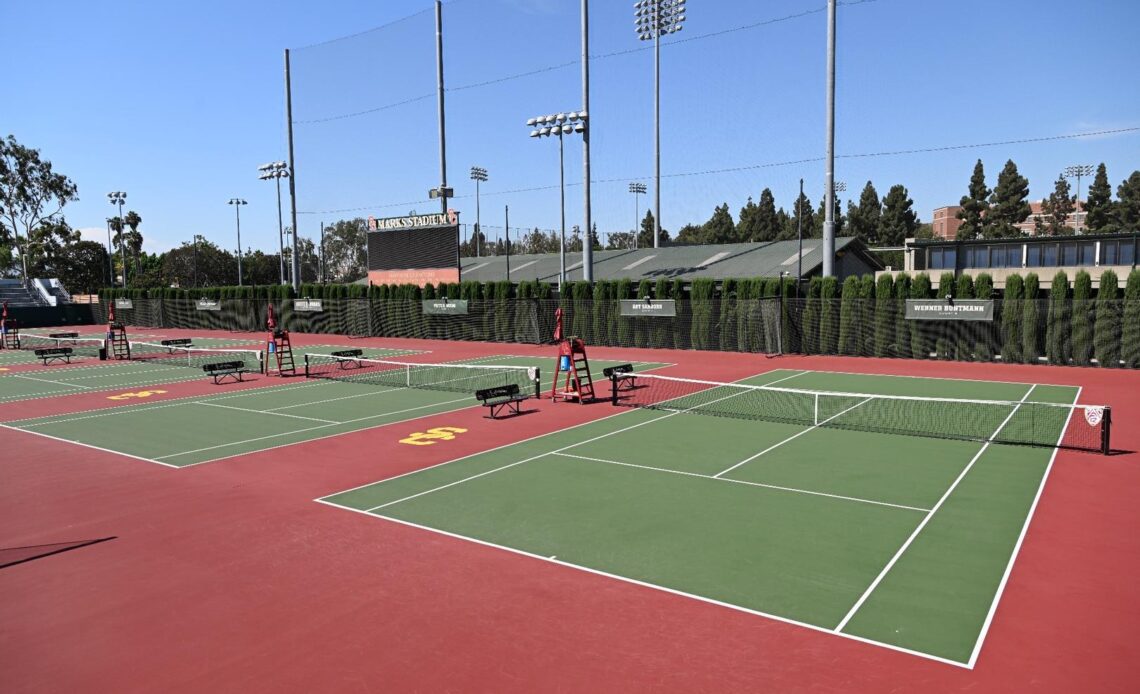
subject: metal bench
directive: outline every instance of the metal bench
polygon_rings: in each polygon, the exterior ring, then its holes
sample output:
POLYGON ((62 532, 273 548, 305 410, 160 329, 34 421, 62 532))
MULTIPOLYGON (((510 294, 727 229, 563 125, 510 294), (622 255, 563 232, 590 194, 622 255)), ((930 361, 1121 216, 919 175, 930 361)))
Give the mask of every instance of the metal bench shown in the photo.
POLYGON ((615 390, 630 390, 636 388, 636 380, 637 376, 634 372, 632 364, 624 364, 603 368, 603 375, 613 382, 615 390))
POLYGON ((360 368, 361 366, 359 359, 363 357, 363 350, 359 349, 347 349, 330 352, 330 355, 337 359, 338 368, 345 369, 360 368))
POLYGON ((521 393, 518 384, 510 384, 476 391, 475 396, 480 401, 482 405, 490 409, 490 418, 495 419, 504 408, 509 412, 517 415, 521 413, 519 403, 528 399, 528 395, 521 393))
POLYGON ((186 352, 188 348, 193 346, 191 338, 178 338, 174 339, 164 339, 160 341, 161 346, 167 347, 169 354, 175 354, 181 352, 186 352))
POLYGON ((73 355, 73 348, 69 347, 54 347, 50 348, 39 348, 34 350, 35 356, 43 361, 45 366, 52 361, 61 361, 65 363, 70 363, 70 360, 73 355))
POLYGON ((202 366, 204 372, 213 379, 215 385, 220 384, 224 378, 232 378, 235 382, 239 382, 243 381, 243 374, 249 372, 243 361, 228 361, 224 362, 207 363, 202 366))

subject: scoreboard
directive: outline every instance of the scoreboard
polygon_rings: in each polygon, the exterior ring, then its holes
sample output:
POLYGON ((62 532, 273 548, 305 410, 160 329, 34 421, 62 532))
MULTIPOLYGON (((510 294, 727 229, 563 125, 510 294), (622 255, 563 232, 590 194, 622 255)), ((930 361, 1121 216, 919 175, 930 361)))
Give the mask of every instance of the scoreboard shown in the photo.
POLYGON ((460 278, 459 245, 459 229, 455 212, 449 214, 421 215, 383 219, 368 218, 367 244, 369 281, 374 284, 415 284, 422 287, 426 284, 458 283, 460 278))

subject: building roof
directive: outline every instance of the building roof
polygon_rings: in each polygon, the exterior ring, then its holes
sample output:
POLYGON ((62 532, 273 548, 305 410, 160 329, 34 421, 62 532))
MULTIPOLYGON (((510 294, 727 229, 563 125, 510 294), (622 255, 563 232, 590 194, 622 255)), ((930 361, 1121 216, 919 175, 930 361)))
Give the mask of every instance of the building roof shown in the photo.
MULTIPOLYGON (((677 278, 688 281, 698 278, 724 279, 729 278, 776 277, 781 272, 797 273, 798 240, 784 241, 706 245, 683 245, 633 250, 606 250, 594 252, 594 280, 642 279, 677 278)), ((510 255, 510 279, 515 282, 530 280, 556 282, 559 270, 559 254, 510 255)), ((481 282, 506 280, 507 256, 486 256, 479 258, 461 258, 461 279, 481 282)), ((872 269, 882 269, 882 264, 861 241, 852 237, 836 238, 836 253, 840 258, 846 253, 855 253, 872 269)), ((819 271, 822 262, 822 239, 804 239, 802 268, 805 278, 819 271)), ((582 253, 566 253, 567 281, 583 280, 582 253)))

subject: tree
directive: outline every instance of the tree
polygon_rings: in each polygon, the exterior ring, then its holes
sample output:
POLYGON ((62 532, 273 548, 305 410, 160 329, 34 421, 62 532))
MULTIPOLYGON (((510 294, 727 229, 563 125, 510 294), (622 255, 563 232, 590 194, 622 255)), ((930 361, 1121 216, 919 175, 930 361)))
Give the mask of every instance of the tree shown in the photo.
POLYGON ((882 213, 882 204, 876 190, 871 181, 867 181, 860 195, 858 204, 848 203, 847 221, 849 234, 864 241, 870 245, 878 245, 880 234, 879 230, 882 213))
POLYGON ((1127 368, 1140 368, 1140 269, 1133 269, 1128 277, 1124 297, 1122 336, 1122 358, 1127 368))
POLYGON ((1024 290, 1024 285, 1022 277, 1016 273, 1007 277, 1003 296, 1001 321, 1002 343, 1001 355, 1003 363, 1017 363, 1022 361, 1022 326, 1024 290))
POLYGON ((1115 212, 1116 223, 1120 231, 1134 231, 1140 228, 1140 170, 1132 172, 1128 178, 1123 181, 1117 189, 1117 200, 1115 212))
POLYGON ((463 241, 460 245, 460 253, 461 257, 474 257, 484 255, 490 255, 485 234, 482 231, 480 225, 477 223, 472 226, 472 232, 470 238, 463 241))
POLYGON ((605 250, 633 249, 634 245, 634 236, 633 232, 612 232, 608 235, 605 250))
POLYGON ((1074 209, 1074 204, 1069 183, 1063 175, 1059 175, 1055 183, 1055 189, 1049 196, 1042 201, 1042 215, 1036 219, 1036 231, 1037 235, 1053 236, 1072 235, 1074 230, 1067 222, 1074 209))
POLYGON ((805 194, 801 194, 787 215, 780 240, 798 239, 797 222, 802 219, 802 233, 804 238, 811 238, 815 228, 814 214, 812 204, 805 194))
POLYGON ((130 230, 126 236, 126 243, 129 256, 133 258, 135 267, 134 274, 139 275, 141 270, 139 266, 139 254, 141 251, 143 243, 143 237, 138 228, 142 222, 141 216, 136 212, 132 210, 126 214, 123 221, 130 230))
POLYGON ((1088 272, 1082 270, 1077 272, 1073 283, 1071 331, 1071 346, 1073 363, 1079 366, 1086 366, 1091 363, 1093 326, 1093 310, 1091 277, 1088 272))
POLYGON ((348 220, 341 220, 325 226, 324 246, 325 280, 337 283, 349 283, 367 276, 366 222, 361 218, 348 220))
POLYGON ((184 242, 180 247, 166 252, 163 261, 163 274, 171 284, 181 287, 229 286, 235 283, 237 274, 237 266, 236 257, 231 253, 200 237, 195 237, 195 242, 184 242))
POLYGON ((874 340, 873 355, 877 357, 889 357, 894 340, 895 321, 895 302, 894 297, 895 285, 893 277, 888 273, 882 273, 876 281, 874 311, 874 340))
POLYGON ((1041 330, 1040 329, 1041 317, 1039 305, 1039 279, 1036 273, 1028 273, 1024 281, 1024 293, 1022 317, 1022 338, 1021 355, 1024 363, 1037 363, 1040 355, 1041 330))
POLYGON ((20 248, 20 231, 26 241, 30 238, 31 232, 43 222, 60 213, 68 202, 78 200, 77 186, 65 176, 54 172, 50 161, 41 159, 39 151, 21 145, 12 134, 5 139, 0 139, 0 246, 15 246, 20 252, 23 278, 28 279, 26 249, 20 248))
MULTIPOLYGON (((300 271, 300 283, 315 283, 318 275, 318 258, 313 240, 303 237, 298 237, 297 243, 300 271)), ((284 258, 287 269, 292 267, 292 244, 285 248, 284 258)))
MULTIPOLYGON (((638 248, 654 248, 653 238, 654 234, 654 217, 652 211, 647 209, 641 224, 641 228, 638 235, 638 248)), ((660 230, 659 245, 664 246, 669 245, 670 237, 668 231, 663 226, 660 230)))
POLYGON ((712 217, 703 225, 701 237, 703 243, 718 244, 731 243, 736 241, 736 231, 734 222, 728 208, 727 202, 715 208, 712 217))
POLYGON ((1108 180, 1105 163, 1101 162, 1098 167, 1093 181, 1088 190, 1087 200, 1084 206, 1086 215, 1085 222, 1085 228, 1090 233, 1110 233, 1116 230, 1116 219, 1115 207, 1111 197, 1112 190, 1108 180))
POLYGON ((113 233, 112 246, 114 253, 112 261, 118 269, 117 276, 121 278, 122 285, 126 286, 127 274, 127 269, 124 263, 126 256, 124 250, 124 244, 126 240, 124 231, 125 227, 123 218, 117 216, 108 219, 108 223, 113 233))
POLYGON ((72 229, 63 217, 46 219, 31 232, 24 246, 26 253, 26 267, 30 276, 49 277, 59 277, 65 275, 59 267, 59 260, 67 248, 80 240, 79 232, 72 229))
MULTIPOLYGON (((814 217, 813 222, 814 228, 812 234, 812 238, 822 238, 825 219, 825 215, 826 195, 821 200, 814 217)), ((844 218, 842 214, 838 196, 833 196, 834 205, 833 216, 835 227, 835 237, 841 236, 844 226, 844 218)))
POLYGON ((957 232, 957 239, 962 240, 976 239, 985 237, 989 221, 987 217, 990 192, 985 183, 985 176, 982 161, 978 158, 968 188, 968 194, 962 197, 959 203, 961 207, 957 214, 957 218, 963 221, 957 232))
POLYGON ((1027 179, 1019 174, 1016 164, 1012 160, 1008 160, 999 176, 991 197, 991 204, 989 217, 991 221, 986 238, 1011 238, 1021 236, 1022 232, 1016 225, 1024 222, 1032 214, 1028 201, 1029 183, 1027 179))
POLYGON ((1116 368, 1120 366, 1121 348, 1121 309, 1118 293, 1118 278, 1112 270, 1106 270, 1101 274, 1099 288, 1096 299, 1094 349, 1096 359, 1100 367, 1116 368))
POLYGON ((745 205, 741 208, 735 230, 738 241, 751 241, 757 233, 757 221, 758 207, 753 201, 752 197, 749 196, 745 205))
POLYGON ((676 241, 677 244, 698 244, 703 243, 703 227, 691 224, 686 224, 679 232, 676 241))
POLYGON ((754 231, 751 236, 740 235, 741 240, 748 241, 774 241, 778 236, 781 229, 781 223, 776 210, 774 196, 770 188, 764 188, 760 195, 760 199, 757 205, 753 225, 754 231))
MULTIPOLYGON (((971 323, 964 323, 955 326, 958 337, 957 342, 956 359, 967 361, 973 359, 973 346, 971 338, 973 332, 971 323)), ((959 300, 973 299, 975 290, 973 278, 968 274, 963 273, 957 277, 957 282, 953 297, 959 300)))
POLYGON ((108 262, 107 250, 102 244, 92 241, 80 240, 64 248, 57 262, 56 276, 64 280, 66 289, 73 294, 91 294, 106 286, 108 262))
POLYGON ((919 219, 913 208, 913 201, 909 196, 907 189, 902 184, 897 184, 891 187, 883 201, 883 207, 880 224, 879 242, 889 246, 902 246, 907 238, 913 237, 919 224, 919 219))
POLYGON ((1051 282, 1047 313, 1046 336, 1046 356, 1051 364, 1067 364, 1071 350, 1070 300, 1069 283, 1067 275, 1063 270, 1058 270, 1051 282))

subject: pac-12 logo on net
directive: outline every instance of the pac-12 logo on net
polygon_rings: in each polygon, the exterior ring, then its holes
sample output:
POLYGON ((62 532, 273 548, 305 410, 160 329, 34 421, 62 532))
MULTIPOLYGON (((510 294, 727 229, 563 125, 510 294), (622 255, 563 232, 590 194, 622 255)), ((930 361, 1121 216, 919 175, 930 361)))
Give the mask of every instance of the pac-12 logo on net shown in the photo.
POLYGON ((1096 426, 1102 421, 1104 413, 1104 407, 1090 407, 1085 409, 1085 418, 1087 423, 1091 426, 1096 426))

